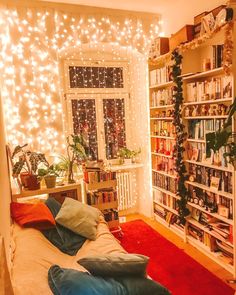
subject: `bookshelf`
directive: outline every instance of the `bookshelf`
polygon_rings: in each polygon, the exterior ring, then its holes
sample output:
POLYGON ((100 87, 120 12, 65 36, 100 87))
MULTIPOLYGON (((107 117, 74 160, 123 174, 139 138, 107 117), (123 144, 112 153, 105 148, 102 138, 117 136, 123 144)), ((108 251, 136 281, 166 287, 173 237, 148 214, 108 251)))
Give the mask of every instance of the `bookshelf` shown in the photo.
POLYGON ((116 172, 112 171, 106 171, 100 168, 84 168, 84 184, 86 203, 100 210, 103 214, 106 221, 111 232, 115 231, 119 231, 121 234, 121 229, 119 225, 118 203, 117 192, 116 186, 117 188, 116 172))
MULTIPOLYGON (((184 226, 179 223, 178 205, 176 201, 180 198, 176 194, 176 183, 179 177, 175 173, 174 149, 175 141, 175 127, 172 123, 173 109, 172 97, 174 84, 171 80, 171 55, 157 58, 149 63, 150 95, 149 101, 150 109, 150 132, 152 176, 153 211, 155 220, 177 234, 186 242, 191 244, 231 273, 234 279, 236 278, 236 199, 236 176, 235 167, 227 162, 223 156, 226 151, 224 147, 215 153, 211 152, 210 158, 206 156, 206 134, 218 130, 222 127, 227 117, 227 111, 236 94, 236 65, 233 60, 230 76, 226 74, 222 66, 222 56, 215 57, 215 48, 222 48, 225 38, 225 27, 223 26, 219 31, 194 48, 183 50, 182 71, 183 91, 184 101, 181 114, 187 135, 185 143, 184 161, 187 169, 188 179, 185 183, 189 193, 188 207, 191 213, 187 218, 184 226), (203 70, 204 60, 211 60, 211 69, 203 70)), ((235 115, 232 124, 232 132, 236 130, 235 115)), ((236 40, 236 32, 232 38, 236 40)))

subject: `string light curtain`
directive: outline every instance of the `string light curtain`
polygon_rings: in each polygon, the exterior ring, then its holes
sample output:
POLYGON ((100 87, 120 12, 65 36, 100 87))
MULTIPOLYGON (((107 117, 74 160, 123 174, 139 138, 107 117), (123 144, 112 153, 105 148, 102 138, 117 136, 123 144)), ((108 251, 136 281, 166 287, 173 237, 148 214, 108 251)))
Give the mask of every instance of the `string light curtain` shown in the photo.
POLYGON ((62 86, 60 81, 59 68, 59 53, 82 45, 87 43, 91 46, 101 43, 108 43, 128 47, 147 55, 149 47, 153 39, 160 33, 159 22, 159 17, 155 15, 113 12, 109 10, 72 6, 68 8, 62 5, 58 9, 55 4, 45 3, 34 1, 1 1, 0 12, 0 62, 1 92, 4 102, 8 141, 14 145, 27 142, 34 148, 45 152, 61 150, 64 146, 65 141, 63 137, 63 108, 60 94, 62 86))

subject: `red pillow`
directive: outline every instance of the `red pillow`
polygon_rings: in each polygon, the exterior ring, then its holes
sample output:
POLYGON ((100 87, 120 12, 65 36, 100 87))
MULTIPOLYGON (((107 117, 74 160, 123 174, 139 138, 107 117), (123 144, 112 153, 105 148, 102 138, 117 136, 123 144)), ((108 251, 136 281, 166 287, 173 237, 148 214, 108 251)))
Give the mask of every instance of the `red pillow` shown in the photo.
POLYGON ((56 225, 55 220, 51 212, 48 208, 44 203, 31 204, 12 202, 10 206, 11 211, 11 215, 14 221, 23 227, 32 227, 41 230, 51 228, 55 226, 56 225))

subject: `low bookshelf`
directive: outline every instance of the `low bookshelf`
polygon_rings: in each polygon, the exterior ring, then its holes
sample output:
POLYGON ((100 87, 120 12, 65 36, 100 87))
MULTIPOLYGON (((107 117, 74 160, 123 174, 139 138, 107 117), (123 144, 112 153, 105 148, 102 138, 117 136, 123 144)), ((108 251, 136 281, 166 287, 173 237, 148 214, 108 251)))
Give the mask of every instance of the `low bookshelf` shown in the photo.
POLYGON ((121 231, 119 224, 118 204, 117 191, 116 186, 117 188, 116 172, 106 171, 100 168, 84 168, 84 184, 86 196, 86 200, 87 204, 92 206, 98 209, 102 212, 107 223, 111 231, 115 230, 121 231))

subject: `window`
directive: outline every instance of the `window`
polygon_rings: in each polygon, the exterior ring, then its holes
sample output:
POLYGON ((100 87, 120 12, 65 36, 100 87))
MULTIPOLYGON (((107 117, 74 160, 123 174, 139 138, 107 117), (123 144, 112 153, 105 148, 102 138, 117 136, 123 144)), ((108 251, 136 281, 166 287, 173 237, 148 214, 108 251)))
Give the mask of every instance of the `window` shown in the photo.
POLYGON ((97 67, 69 66, 69 82, 70 88, 124 88, 123 81, 123 67, 97 67))
POLYGON ((70 133, 78 134, 82 134, 88 143, 89 147, 89 152, 92 159, 112 159, 117 158, 117 153, 119 149, 126 146, 127 128, 125 119, 126 113, 126 101, 129 96, 127 92, 127 65, 123 61, 116 64, 109 62, 97 65, 96 62, 81 66, 78 62, 66 61, 65 65, 67 86, 67 91, 66 95, 67 101, 67 106, 69 113, 70 133))

